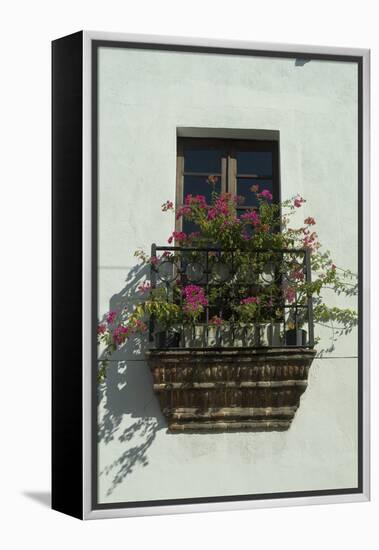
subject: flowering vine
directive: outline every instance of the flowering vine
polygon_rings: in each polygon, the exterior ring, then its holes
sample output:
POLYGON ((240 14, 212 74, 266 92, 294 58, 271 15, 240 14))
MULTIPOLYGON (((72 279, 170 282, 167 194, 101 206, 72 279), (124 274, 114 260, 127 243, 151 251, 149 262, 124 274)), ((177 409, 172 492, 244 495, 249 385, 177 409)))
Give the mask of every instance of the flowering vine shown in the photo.
MULTIPOLYGON (((309 297, 313 296, 315 322, 327 325, 335 323, 348 331, 358 322, 355 310, 327 306, 320 295, 323 288, 331 289, 338 294, 353 295, 355 287, 354 273, 338 268, 332 259, 329 251, 322 252, 318 235, 314 228, 317 224, 314 217, 306 216, 298 227, 292 223, 293 217, 307 202, 298 194, 279 204, 274 201, 272 191, 257 184, 251 185, 252 207, 244 207, 244 198, 230 193, 215 192, 218 176, 209 176, 206 181, 213 187, 209 203, 205 196, 188 194, 184 199, 184 204, 175 208, 173 201, 168 200, 161 205, 162 212, 174 211, 176 220, 190 221, 199 229, 190 233, 179 230, 174 230, 168 238, 168 244, 187 248, 214 247, 221 250, 233 250, 233 259, 228 252, 223 252, 222 260, 224 264, 233 263, 237 278, 207 289, 199 283, 195 285, 183 275, 178 276, 169 296, 163 286, 153 287, 150 281, 143 281, 136 288, 141 300, 132 310, 109 311, 97 327, 98 341, 104 345, 104 365, 111 354, 125 344, 128 339, 139 336, 147 331, 147 321, 152 314, 159 325, 167 329, 180 323, 202 322, 211 310, 208 322, 215 327, 229 323, 258 323, 283 319, 283 305, 306 304, 309 297), (304 265, 296 253, 298 249, 309 250, 312 273, 312 282, 305 277, 304 265), (289 251, 279 264, 275 260, 275 251, 289 251), (257 277, 254 283, 244 282, 249 273, 257 277), (224 311, 216 313, 219 303, 228 304, 224 311), (267 250, 258 256, 255 250, 267 250), (267 270, 271 278, 267 283, 267 270)), ((143 250, 137 250, 134 255, 144 264, 150 265, 153 270, 158 270, 162 262, 170 262, 180 267, 183 255, 174 248, 149 257, 143 250)), ((220 259, 218 252, 212 252, 208 255, 211 269, 220 259)), ((296 312, 295 324, 300 327, 305 318, 296 312)), ((194 250, 190 255, 191 261, 196 262, 198 258, 194 250)))

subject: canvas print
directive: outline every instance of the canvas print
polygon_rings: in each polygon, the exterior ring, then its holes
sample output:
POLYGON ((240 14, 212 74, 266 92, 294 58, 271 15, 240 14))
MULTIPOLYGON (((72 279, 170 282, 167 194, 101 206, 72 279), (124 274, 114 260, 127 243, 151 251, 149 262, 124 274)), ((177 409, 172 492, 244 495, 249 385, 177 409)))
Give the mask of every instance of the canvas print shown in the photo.
POLYGON ((93 51, 95 67, 93 131, 97 154, 94 173, 96 224, 96 309, 92 336, 98 351, 92 368, 95 396, 93 441, 94 507, 235 500, 287 496, 335 494, 360 490, 359 406, 360 353, 359 349, 360 221, 359 214, 359 65, 349 58, 213 51, 98 43, 93 51))

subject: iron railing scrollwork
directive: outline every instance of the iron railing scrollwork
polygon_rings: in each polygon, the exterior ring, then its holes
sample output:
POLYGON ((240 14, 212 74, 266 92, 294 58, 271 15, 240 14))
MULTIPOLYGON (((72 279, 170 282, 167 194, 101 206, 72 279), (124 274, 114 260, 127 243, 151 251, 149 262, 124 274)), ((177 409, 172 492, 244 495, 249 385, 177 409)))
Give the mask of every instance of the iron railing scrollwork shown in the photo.
MULTIPOLYGON (((263 249, 245 250, 208 247, 158 246, 154 243, 151 248, 151 286, 153 293, 156 288, 162 288, 168 301, 173 301, 183 308, 183 288, 190 284, 202 287, 209 301, 202 314, 194 323, 183 321, 176 327, 180 333, 179 347, 185 348, 230 347, 275 347, 292 346, 308 348, 314 348, 313 311, 313 302, 309 287, 311 280, 311 270, 310 253, 309 249, 263 249), (259 314, 256 320, 244 322, 237 318, 236 311, 244 298, 251 296, 258 297, 260 301, 259 314), (303 339, 292 344, 287 334, 291 331, 302 331, 303 339), (223 321, 221 325, 215 325, 213 320, 215 316, 223 321)), ((159 329, 153 316, 150 320, 150 340, 154 341, 154 335, 159 329)))

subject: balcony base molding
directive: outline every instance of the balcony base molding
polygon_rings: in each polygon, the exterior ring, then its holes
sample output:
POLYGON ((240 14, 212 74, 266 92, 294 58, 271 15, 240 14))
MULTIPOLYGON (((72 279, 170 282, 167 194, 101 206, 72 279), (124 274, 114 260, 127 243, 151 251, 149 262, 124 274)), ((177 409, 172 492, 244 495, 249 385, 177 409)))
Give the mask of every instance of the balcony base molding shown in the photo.
POLYGON ((300 404, 300 399, 308 384, 308 372, 316 353, 314 349, 284 347, 280 348, 218 348, 150 350, 146 352, 147 360, 153 376, 153 388, 159 399, 162 411, 168 423, 168 431, 173 432, 253 431, 283 431, 288 429, 300 404))

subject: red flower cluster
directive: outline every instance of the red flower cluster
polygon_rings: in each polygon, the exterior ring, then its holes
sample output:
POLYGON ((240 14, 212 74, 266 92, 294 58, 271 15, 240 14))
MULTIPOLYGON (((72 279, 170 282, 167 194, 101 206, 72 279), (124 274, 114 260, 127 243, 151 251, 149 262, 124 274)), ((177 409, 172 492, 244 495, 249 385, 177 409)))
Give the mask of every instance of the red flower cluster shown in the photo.
POLYGON ((173 243, 174 238, 177 243, 182 243, 186 241, 188 237, 186 233, 184 232, 173 231, 172 235, 169 237, 168 242, 169 244, 173 243))
POLYGON ((142 320, 138 319, 132 322, 129 326, 125 326, 121 325, 117 326, 113 332, 112 337, 115 344, 119 346, 123 344, 128 337, 139 332, 142 333, 147 331, 147 325, 142 320))
POLYGON ((210 319, 209 323, 216 326, 219 326, 223 324, 223 319, 215 315, 210 319))
POLYGON ((204 293, 204 289, 196 285, 191 284, 184 287, 182 291, 184 298, 184 311, 188 314, 193 316, 198 314, 202 312, 204 307, 208 305, 208 301, 204 293))
POLYGON ((316 251, 321 246, 318 240, 318 236, 316 232, 310 232, 308 228, 303 230, 304 235, 303 242, 304 247, 309 249, 312 251, 316 251))
POLYGON ((120 345, 124 343, 127 337, 131 330, 127 327, 121 326, 116 327, 116 328, 113 333, 113 340, 116 345, 120 345))
POLYGON ((188 194, 185 198, 185 205, 196 206, 197 206, 203 209, 207 208, 207 206, 206 199, 204 195, 198 195, 200 194, 193 196, 192 194, 188 194))
POLYGON ((294 200, 294 206, 297 208, 301 207, 301 205, 306 201, 299 195, 297 195, 294 200))
POLYGON ((267 201, 271 201, 273 197, 272 193, 267 189, 264 189, 262 192, 257 195, 258 197, 266 199, 267 201))
POLYGON ((110 311, 106 316, 106 320, 108 324, 113 324, 117 316, 117 312, 115 311, 110 311))
POLYGON ((169 210, 173 210, 174 206, 173 202, 168 200, 163 204, 162 204, 161 208, 164 212, 169 210))
POLYGON ((212 220, 219 216, 226 217, 231 213, 231 206, 235 206, 237 203, 237 198, 230 193, 222 193, 216 200, 213 207, 209 209, 207 219, 212 220))
POLYGON ((100 324, 99 326, 98 324, 97 330, 97 334, 104 334, 106 332, 107 328, 105 324, 100 324))
POLYGON ((240 218, 242 220, 248 221, 252 223, 254 226, 259 225, 260 221, 260 217, 258 213, 254 210, 255 211, 246 212, 246 213, 241 215, 240 218))
POLYGON ((176 219, 179 219, 184 216, 189 215, 191 214, 192 210, 190 206, 181 206, 177 211, 176 215, 176 219))

